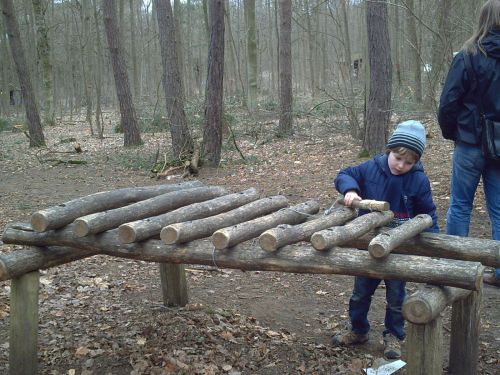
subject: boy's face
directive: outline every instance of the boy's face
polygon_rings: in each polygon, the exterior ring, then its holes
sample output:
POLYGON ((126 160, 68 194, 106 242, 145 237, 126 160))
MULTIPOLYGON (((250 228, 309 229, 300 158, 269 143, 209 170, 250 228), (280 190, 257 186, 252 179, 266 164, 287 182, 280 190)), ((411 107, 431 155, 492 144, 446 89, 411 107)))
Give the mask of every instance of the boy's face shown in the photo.
POLYGON ((416 162, 410 155, 402 155, 391 150, 388 157, 388 165, 390 170, 393 175, 401 175, 406 173, 412 169, 416 162))

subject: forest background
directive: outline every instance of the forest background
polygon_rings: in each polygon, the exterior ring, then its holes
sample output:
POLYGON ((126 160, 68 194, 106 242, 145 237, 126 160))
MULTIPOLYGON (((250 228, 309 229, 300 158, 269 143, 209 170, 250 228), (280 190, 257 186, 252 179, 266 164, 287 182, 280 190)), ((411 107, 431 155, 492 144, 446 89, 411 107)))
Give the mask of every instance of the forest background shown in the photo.
MULTIPOLYGON (((173 1, 49 0, 0 0, 0 169, 0 229, 10 221, 27 220, 31 212, 87 194, 122 187, 177 182, 185 177, 239 191, 254 186, 265 195, 285 194, 293 204, 313 197, 326 209, 337 198, 330 181, 339 169, 383 150, 388 135, 399 120, 420 119, 427 129, 428 146, 423 158, 438 208, 441 229, 448 203, 451 144, 442 139, 435 117, 441 86, 454 53, 473 32, 482 0, 404 0, 382 1, 342 0, 177 0, 173 1)), ((344 322, 352 281, 350 277, 243 272, 193 266, 187 270, 191 302, 185 309, 166 309, 161 306, 157 266, 141 262, 94 257, 43 272, 40 300, 40 373, 53 374, 78 372, 84 374, 162 373, 358 374, 382 355, 377 334, 362 348, 331 348, 329 333, 344 322)), ((500 365, 498 290, 486 285, 480 347, 480 373, 496 374, 500 365)), ((0 287, 0 370, 6 370, 8 359, 9 284, 0 287)), ((471 236, 489 238, 491 230, 481 190, 474 204, 471 236)), ((382 296, 377 296, 371 317, 373 330, 382 330, 384 306, 382 296)), ((3 252, 16 249, 1 242, 3 252)))

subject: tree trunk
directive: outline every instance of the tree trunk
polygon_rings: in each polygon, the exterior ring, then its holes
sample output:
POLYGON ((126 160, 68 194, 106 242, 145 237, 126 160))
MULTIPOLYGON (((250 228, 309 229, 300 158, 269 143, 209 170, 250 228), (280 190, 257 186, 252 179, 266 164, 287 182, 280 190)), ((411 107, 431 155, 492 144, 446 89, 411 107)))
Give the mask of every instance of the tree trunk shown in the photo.
POLYGON ((130 29, 131 49, 130 53, 132 62, 133 92, 133 96, 135 99, 135 104, 140 103, 140 95, 139 76, 139 72, 137 60, 136 39, 136 21, 135 19, 137 6, 134 6, 135 0, 129 0, 129 5, 130 15, 129 13, 130 21, 130 29))
POLYGON ((30 140, 30 147, 39 147, 45 145, 45 141, 33 88, 31 82, 30 74, 27 63, 20 35, 19 28, 14 9, 12 0, 0 0, 0 4, 4 16, 5 24, 5 28, 7 33, 12 56, 16 67, 18 78, 21 88, 21 92, 26 112, 26 116, 28 121, 28 128, 30 140))
POLYGON ((388 29, 387 10, 387 3, 385 0, 376 2, 369 1, 366 5, 366 13, 368 40, 368 51, 370 75, 370 84, 369 97, 366 120, 367 120, 363 145, 365 149, 371 154, 375 154, 382 151, 386 145, 389 121, 391 116, 391 101, 392 67, 388 29))
POLYGON ((292 70, 291 47, 291 35, 292 27, 291 23, 292 15, 292 7, 291 0, 279 0, 280 25, 279 34, 279 58, 280 70, 279 74, 280 78, 280 114, 278 132, 278 136, 283 137, 290 137, 293 133, 293 111, 292 104, 293 100, 292 87, 292 70))
POLYGON ((186 115, 184 109, 184 92, 179 68, 176 43, 177 33, 172 13, 170 1, 166 0, 155 0, 157 11, 157 15, 163 71, 163 85, 165 94, 166 106, 166 111, 169 122, 172 141, 172 148, 174 158, 180 161, 189 160, 193 152, 194 147, 192 138, 187 125, 186 115))
POLYGON ((214 0, 209 3, 210 26, 211 26, 207 81, 206 90, 205 123, 203 135, 203 159, 208 166, 214 167, 218 166, 221 158, 222 136, 223 96, 224 49, 224 0, 214 0))
POLYGON ((93 11, 95 34, 95 43, 96 48, 95 69, 94 71, 95 75, 95 82, 96 96, 95 100, 96 104, 95 117, 96 121, 97 135, 99 139, 104 139, 104 123, 101 121, 102 117, 101 96, 102 98, 102 72, 104 64, 103 59, 103 55, 101 39, 101 35, 100 20, 98 12, 97 0, 92 0, 94 13, 93 11))
POLYGON ((311 19, 316 12, 315 8, 311 7, 309 0, 305 0, 305 6, 307 29, 308 53, 309 81, 310 89, 313 98, 317 96, 316 77, 316 66, 315 51, 316 41, 313 32, 311 19))
POLYGON ((124 146, 138 146, 142 143, 135 110, 133 103, 132 98, 127 70, 119 32, 117 25, 116 7, 115 0, 103 0, 102 4, 103 8, 104 22, 110 52, 117 95, 120 109, 122 126, 124 133, 124 146))
POLYGON ((247 67, 248 87, 247 106, 250 111, 254 111, 257 106, 257 43, 256 39, 255 0, 244 0, 244 7, 247 43, 247 67))
POLYGON ((418 38, 415 13, 414 0, 406 0, 407 16, 409 47, 409 56, 413 72, 413 97, 416 103, 422 103, 422 93, 421 70, 421 66, 422 64, 420 42, 418 38))
POLYGON ((45 19, 46 6, 45 1, 39 0, 32 0, 35 17, 35 21, 37 32, 37 52, 38 58, 37 62, 41 65, 42 86, 44 105, 44 124, 51 126, 55 125, 55 117, 53 101, 53 88, 52 76, 53 78, 52 64, 50 60, 50 51, 48 31, 45 19))

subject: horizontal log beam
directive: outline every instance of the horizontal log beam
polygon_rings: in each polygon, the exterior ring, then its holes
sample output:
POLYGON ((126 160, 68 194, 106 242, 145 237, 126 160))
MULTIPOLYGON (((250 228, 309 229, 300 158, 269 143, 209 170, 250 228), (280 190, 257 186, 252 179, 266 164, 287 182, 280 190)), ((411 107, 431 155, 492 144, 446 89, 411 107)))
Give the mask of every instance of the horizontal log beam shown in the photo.
MULTIPOLYGON (((410 239, 406 240, 400 245, 395 248, 392 252, 402 254, 412 254, 433 257, 437 257, 449 259, 456 259, 481 262, 483 265, 495 268, 500 268, 500 241, 468 237, 462 237, 449 235, 438 233, 422 233, 410 239)), ((388 228, 379 228, 364 235, 346 242, 343 246, 361 249, 367 249, 372 239, 380 233, 388 230, 388 228)))
POLYGON ((226 212, 213 216, 197 220, 186 222, 172 224, 163 228, 160 233, 160 237, 166 244, 183 243, 210 236, 219 229, 244 222, 255 218, 278 210, 287 206, 289 202, 285 196, 278 195, 278 196, 263 198, 226 212))
POLYGON ((158 240, 150 240, 132 244, 121 244, 118 238, 118 230, 111 230, 100 234, 77 238, 73 237, 71 225, 59 230, 41 233, 25 231, 10 225, 5 230, 3 239, 5 243, 46 246, 61 245, 89 251, 93 251, 113 256, 161 263, 214 265, 219 267, 246 270, 274 271, 298 273, 338 274, 387 279, 396 279, 424 283, 442 284, 466 289, 477 290, 481 284, 484 267, 479 263, 406 255, 391 254, 383 262, 373 259, 368 252, 354 249, 335 248, 328 252, 316 252, 311 246, 295 245, 284 247, 278 252, 267 252, 246 242, 229 249, 220 250, 214 253, 213 246, 208 239, 190 242, 183 245, 167 245, 158 240))
POLYGON ((199 202, 204 201, 228 194, 227 190, 221 187, 215 186, 188 188, 163 194, 135 203, 121 207, 88 215, 78 218, 74 222, 74 232, 77 237, 82 237, 91 234, 99 233, 111 229, 115 228, 124 223, 159 215, 180 207, 199 202))
POLYGON ((198 181, 190 181, 181 183, 129 188, 124 188, 110 191, 100 192, 79 198, 45 209, 35 212, 31 218, 31 223, 34 230, 41 232, 62 227, 73 222, 76 218, 108 209, 119 207, 134 202, 140 201, 155 196, 173 191, 189 188, 200 187, 204 185, 198 181))
POLYGON ((119 229, 119 237, 122 243, 131 243, 141 241, 159 235, 163 227, 174 223, 181 222, 203 218, 230 210, 256 200, 260 197, 255 188, 251 188, 241 192, 227 195, 207 201, 182 207, 168 213, 120 225, 119 229))
POLYGON ((375 258, 380 259, 385 257, 395 248, 406 240, 410 239, 432 226, 433 221, 430 215, 425 214, 421 214, 405 222, 401 225, 379 234, 370 241, 368 248, 369 253, 375 258))
POLYGON ((275 228, 270 229, 261 234, 259 238, 259 243, 262 249, 269 251, 275 251, 281 247, 302 241, 309 241, 312 234, 321 230, 342 224, 356 217, 356 211, 350 208, 342 207, 327 215, 323 215, 317 218, 298 225, 280 225, 275 228))
POLYGON ((334 227, 323 230, 313 234, 311 237, 311 243, 316 250, 324 250, 332 248, 334 246, 340 246, 351 240, 363 235, 367 233, 371 230, 377 227, 381 227, 390 223, 393 219, 394 215, 392 211, 386 211, 382 212, 374 212, 363 215, 342 226, 334 227))
POLYGON ((305 221, 309 215, 316 214, 319 210, 319 203, 316 201, 309 201, 287 208, 282 209, 269 215, 261 217, 229 227, 217 230, 211 237, 213 243, 216 249, 224 249, 258 236, 266 230, 281 224, 298 224, 305 221))
POLYGON ((426 324, 432 321, 448 306, 454 302, 468 296, 472 291, 458 288, 430 285, 425 285, 424 287, 420 288, 413 294, 407 298, 403 304, 402 311, 405 319, 415 324, 426 324))

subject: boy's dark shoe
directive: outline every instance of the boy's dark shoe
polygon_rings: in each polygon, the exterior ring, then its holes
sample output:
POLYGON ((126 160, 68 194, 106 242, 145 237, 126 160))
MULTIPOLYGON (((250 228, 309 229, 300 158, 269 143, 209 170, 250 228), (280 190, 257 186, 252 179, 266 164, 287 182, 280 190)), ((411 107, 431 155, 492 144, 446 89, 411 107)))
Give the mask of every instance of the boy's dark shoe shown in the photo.
POLYGON ((401 356, 401 348, 402 340, 400 340, 395 336, 389 333, 385 335, 383 339, 384 343, 384 356, 388 359, 399 359, 401 356))
POLYGON ((352 331, 350 324, 346 324, 344 328, 336 333, 332 338, 332 345, 337 346, 347 346, 351 345, 360 344, 367 342, 369 338, 369 334, 359 334, 352 331))

